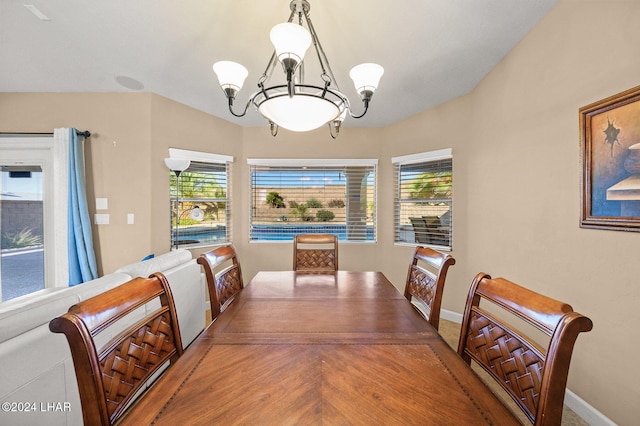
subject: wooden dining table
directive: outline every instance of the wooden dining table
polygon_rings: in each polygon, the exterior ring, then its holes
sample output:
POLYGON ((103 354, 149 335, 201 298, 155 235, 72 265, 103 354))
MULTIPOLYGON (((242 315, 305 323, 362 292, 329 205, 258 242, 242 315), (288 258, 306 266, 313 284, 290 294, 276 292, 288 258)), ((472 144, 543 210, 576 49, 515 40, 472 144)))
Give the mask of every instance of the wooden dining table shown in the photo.
POLYGON ((128 411, 121 420, 121 425, 231 425, 240 424, 263 425, 345 425, 349 424, 382 425, 405 424, 435 425, 520 424, 516 418, 422 317, 382 273, 341 271, 329 274, 307 274, 290 271, 262 271, 257 274, 228 307, 186 350, 180 359, 172 365, 128 411))

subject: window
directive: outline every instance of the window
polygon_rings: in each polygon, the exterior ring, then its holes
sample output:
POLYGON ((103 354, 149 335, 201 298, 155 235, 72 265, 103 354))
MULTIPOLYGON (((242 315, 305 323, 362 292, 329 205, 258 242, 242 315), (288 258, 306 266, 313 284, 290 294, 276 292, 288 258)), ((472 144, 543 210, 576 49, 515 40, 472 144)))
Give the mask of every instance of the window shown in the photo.
POLYGON ((177 176, 173 171, 170 175, 171 214, 171 239, 172 245, 178 247, 182 246, 193 247, 226 243, 231 240, 230 215, 230 200, 228 196, 230 187, 230 168, 234 157, 170 148, 170 157, 190 160, 190 166, 177 176))
POLYGON ((326 233, 338 235, 339 241, 372 242, 376 240, 376 159, 347 159, 337 160, 315 159, 248 159, 251 175, 250 184, 250 241, 292 240, 294 235, 305 233, 326 233))
POLYGON ((403 243, 433 246, 439 249, 452 249, 452 149, 441 150, 392 158, 395 171, 394 187, 395 189, 394 242, 403 243))
POLYGON ((66 220, 66 215, 56 214, 60 211, 66 212, 66 203, 56 207, 57 195, 53 183, 57 178, 56 174, 59 169, 53 151, 53 136, 25 136, 0 137, 0 234, 1 238, 0 265, 0 302, 39 291, 66 282, 61 279, 56 279, 59 267, 66 259, 66 251, 56 250, 56 235, 52 230, 59 219, 66 220))

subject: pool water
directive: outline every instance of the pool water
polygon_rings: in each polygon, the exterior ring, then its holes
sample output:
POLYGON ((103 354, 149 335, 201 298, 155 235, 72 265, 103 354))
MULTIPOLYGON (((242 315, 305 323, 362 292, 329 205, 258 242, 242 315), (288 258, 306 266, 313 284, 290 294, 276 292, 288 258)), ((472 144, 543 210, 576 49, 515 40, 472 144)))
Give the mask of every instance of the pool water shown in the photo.
MULTIPOLYGON (((252 230, 251 241, 289 241, 293 240, 294 235, 303 234, 330 234, 337 235, 339 240, 347 240, 346 224, 316 224, 280 225, 266 224, 264 225, 253 225, 252 230)), ((214 244, 226 241, 226 227, 209 228, 197 227, 179 228, 178 237, 179 244, 214 244)), ((367 226, 364 238, 357 238, 357 240, 370 241, 374 241, 374 237, 373 226, 367 226)))
MULTIPOLYGON (((311 225, 299 224, 301 225, 253 225, 251 241, 272 241, 293 240, 294 235, 303 234, 330 234, 337 235, 339 240, 347 240, 347 226, 343 224, 329 225, 331 224, 311 225)), ((366 232, 363 238, 357 238, 358 240, 373 241, 374 237, 373 226, 366 227, 366 232)))

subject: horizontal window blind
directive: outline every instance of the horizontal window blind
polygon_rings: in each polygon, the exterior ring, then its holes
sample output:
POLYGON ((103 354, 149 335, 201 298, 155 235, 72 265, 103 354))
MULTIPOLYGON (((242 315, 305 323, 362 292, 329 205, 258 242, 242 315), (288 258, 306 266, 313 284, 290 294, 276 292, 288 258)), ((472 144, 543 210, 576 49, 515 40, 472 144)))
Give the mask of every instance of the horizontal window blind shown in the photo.
POLYGON ((433 246, 437 248, 452 249, 452 196, 453 191, 452 158, 446 155, 439 155, 434 159, 430 159, 429 153, 425 153, 424 158, 412 158, 410 162, 398 161, 394 163, 395 174, 394 185, 395 190, 394 239, 395 243, 404 243, 433 246))
POLYGON ((190 166, 177 177, 171 172, 172 228, 172 241, 175 245, 176 239, 179 246, 199 246, 225 243, 231 240, 231 204, 228 196, 230 184, 230 172, 231 164, 225 163, 212 163, 196 161, 191 161, 190 166), (197 206, 204 214, 203 221, 191 216, 197 206), (178 202, 176 211, 176 200, 178 202))
POLYGON ((305 233, 326 233, 338 235, 339 240, 352 241, 375 241, 375 230, 376 164, 361 165, 357 164, 327 165, 300 162, 299 165, 277 165, 249 164, 251 176, 250 225, 250 240, 257 241, 292 240, 294 235, 305 233))

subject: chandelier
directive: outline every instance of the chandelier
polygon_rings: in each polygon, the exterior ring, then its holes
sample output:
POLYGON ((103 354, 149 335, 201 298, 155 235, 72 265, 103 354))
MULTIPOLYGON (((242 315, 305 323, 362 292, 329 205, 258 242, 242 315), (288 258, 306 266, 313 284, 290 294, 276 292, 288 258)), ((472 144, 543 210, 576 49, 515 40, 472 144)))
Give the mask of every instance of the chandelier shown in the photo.
POLYGON ((349 73, 364 105, 364 111, 358 115, 353 113, 347 97, 340 91, 328 61, 309 16, 310 6, 307 0, 292 0, 290 4, 291 13, 287 22, 274 26, 269 35, 275 49, 264 72, 258 81, 258 90, 250 96, 242 112, 236 113, 233 109, 233 103, 248 74, 247 69, 239 63, 228 61, 217 61, 212 67, 228 100, 229 111, 236 117, 244 117, 251 103, 269 123, 272 136, 276 136, 279 127, 298 132, 310 131, 328 123, 331 136, 335 139, 342 123, 348 114, 353 118, 361 118, 366 114, 370 101, 385 70, 379 64, 365 63, 353 67, 349 73), (321 82, 316 85, 304 84, 304 55, 312 43, 317 54, 321 72, 320 76, 321 82), (286 76, 286 84, 267 86, 277 62, 281 63, 286 76))

